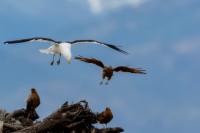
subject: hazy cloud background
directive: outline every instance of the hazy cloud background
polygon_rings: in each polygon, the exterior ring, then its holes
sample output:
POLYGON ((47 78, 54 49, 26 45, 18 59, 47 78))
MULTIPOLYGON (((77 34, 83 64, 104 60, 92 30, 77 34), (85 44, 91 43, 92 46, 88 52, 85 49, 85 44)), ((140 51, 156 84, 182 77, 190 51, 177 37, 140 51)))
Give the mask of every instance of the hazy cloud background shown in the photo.
POLYGON ((122 126, 127 133, 137 132, 142 133, 178 133, 176 132, 186 133, 190 132, 199 133, 200 115, 199 66, 200 46, 199 42, 200 4, 199 0, 170 0, 166 1, 154 0, 64 0, 57 1, 51 0, 0 0, 0 42, 13 39, 37 36, 51 37, 55 39, 63 40, 86 39, 95 39, 119 45, 130 53, 128 56, 122 55, 112 50, 97 46, 76 46, 73 50, 73 56, 79 55, 97 58, 103 60, 106 64, 110 64, 114 66, 121 65, 129 65, 146 69, 148 73, 147 75, 116 74, 108 86, 100 86, 97 84, 101 81, 100 69, 95 66, 73 60, 71 65, 68 65, 63 58, 60 67, 48 65, 52 57, 38 53, 38 49, 49 46, 48 44, 36 43, 13 46, 0 45, 0 50, 1 70, 0 82, 1 94, 0 107, 10 111, 25 106, 25 100, 32 86, 38 89, 43 102, 38 109, 41 118, 43 118, 60 106, 64 101, 75 102, 82 99, 88 100, 92 109, 96 111, 101 111, 107 106, 112 108, 114 115, 114 119, 108 126, 122 126))

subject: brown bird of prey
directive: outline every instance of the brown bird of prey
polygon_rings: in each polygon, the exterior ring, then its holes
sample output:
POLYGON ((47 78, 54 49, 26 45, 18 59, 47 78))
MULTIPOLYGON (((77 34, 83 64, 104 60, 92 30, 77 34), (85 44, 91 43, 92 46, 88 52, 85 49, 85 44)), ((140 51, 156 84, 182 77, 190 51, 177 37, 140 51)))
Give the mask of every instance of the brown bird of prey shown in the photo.
POLYGON ((126 72, 138 74, 147 74, 144 72, 146 71, 140 68, 135 68, 124 66, 120 66, 113 68, 111 67, 113 66, 106 66, 100 61, 94 58, 87 58, 80 56, 74 58, 76 59, 84 62, 91 63, 92 63, 102 68, 103 69, 102 76, 103 80, 99 83, 102 84, 103 84, 104 79, 108 78, 107 79, 107 82, 104 84, 108 84, 109 80, 111 80, 112 76, 113 76, 113 72, 126 72))
POLYGON ((34 113, 36 108, 40 105, 40 98, 35 88, 32 88, 31 91, 31 93, 28 98, 26 102, 27 102, 26 108, 27 114, 28 112, 28 118, 31 114, 32 116, 32 113, 34 113))
POLYGON ((113 119, 113 115, 111 109, 109 107, 105 107, 107 108, 102 112, 98 114, 97 115, 97 121, 102 124, 106 124, 107 126, 107 122, 108 123, 113 119))

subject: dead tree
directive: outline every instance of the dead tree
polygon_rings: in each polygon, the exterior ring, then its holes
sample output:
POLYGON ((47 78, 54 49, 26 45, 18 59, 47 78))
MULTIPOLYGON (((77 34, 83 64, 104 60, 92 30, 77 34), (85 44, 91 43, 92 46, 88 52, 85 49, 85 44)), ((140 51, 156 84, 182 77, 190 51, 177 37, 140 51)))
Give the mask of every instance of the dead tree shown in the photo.
POLYGON ((35 115, 34 119, 28 119, 27 117, 26 110, 24 109, 17 110, 12 113, 8 114, 5 116, 5 120, 3 126, 3 133, 116 133, 123 132, 123 129, 118 127, 116 128, 105 128, 99 129, 94 126, 98 121, 97 120, 97 113, 92 112, 90 108, 88 107, 88 103, 84 100, 77 103, 69 105, 68 102, 64 103, 61 107, 40 122, 34 122, 34 120, 39 117, 35 111, 35 115), (10 122, 13 118, 16 122, 14 124, 10 122))

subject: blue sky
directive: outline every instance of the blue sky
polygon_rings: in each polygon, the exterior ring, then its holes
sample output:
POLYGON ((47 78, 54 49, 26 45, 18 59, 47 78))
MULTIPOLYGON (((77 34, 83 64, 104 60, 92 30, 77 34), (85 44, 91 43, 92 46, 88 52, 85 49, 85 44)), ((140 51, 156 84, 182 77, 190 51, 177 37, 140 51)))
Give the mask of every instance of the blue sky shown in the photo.
POLYGON ((94 39, 123 46, 130 54, 126 56, 106 48, 98 46, 77 46, 73 48, 73 56, 79 55, 101 59, 106 63, 114 66, 121 65, 128 65, 136 67, 141 67, 147 70, 148 75, 135 75, 120 73, 116 73, 108 86, 98 86, 101 79, 101 71, 98 67, 73 60, 69 66, 63 58, 60 67, 48 65, 52 57, 38 52, 38 49, 47 47, 49 44, 36 43, 12 46, 0 45, 0 52, 1 67, 0 72, 0 108, 5 108, 8 112, 25 106, 25 100, 29 92, 31 87, 36 87, 41 97, 41 104, 38 110, 39 115, 43 118, 53 111, 66 101, 75 102, 85 98, 90 104, 90 107, 95 111, 101 111, 107 106, 112 108, 114 115, 114 119, 108 126, 122 126, 127 133, 135 132, 136 133, 178 133, 176 132, 186 133, 191 132, 198 133, 200 129, 200 103, 199 74, 200 63, 198 58, 200 55, 200 33, 199 29, 200 17, 200 1, 196 0, 169 0, 167 1, 155 0, 62 0, 58 1, 50 0, 0 0, 0 42, 14 39, 38 36, 50 37, 59 40, 94 39))

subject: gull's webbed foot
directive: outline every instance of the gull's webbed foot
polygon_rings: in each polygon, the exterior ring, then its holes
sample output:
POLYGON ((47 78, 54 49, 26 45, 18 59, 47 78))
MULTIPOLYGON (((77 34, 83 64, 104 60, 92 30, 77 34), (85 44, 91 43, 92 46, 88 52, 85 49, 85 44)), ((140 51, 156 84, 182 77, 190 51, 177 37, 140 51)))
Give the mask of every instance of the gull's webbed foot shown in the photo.
POLYGON ((60 65, 60 62, 62 61, 58 60, 57 63, 57 65, 60 65))
POLYGON ((50 64, 52 67, 54 63, 54 61, 51 61, 50 64))

